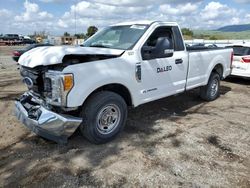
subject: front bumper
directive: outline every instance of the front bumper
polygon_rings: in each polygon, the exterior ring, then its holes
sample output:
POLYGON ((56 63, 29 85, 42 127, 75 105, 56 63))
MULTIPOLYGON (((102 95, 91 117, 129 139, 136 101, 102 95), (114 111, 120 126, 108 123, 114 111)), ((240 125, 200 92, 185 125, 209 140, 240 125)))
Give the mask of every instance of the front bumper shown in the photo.
POLYGON ((40 104, 30 95, 24 94, 20 99, 15 101, 15 114, 18 119, 27 127, 32 131, 38 135, 61 144, 67 143, 68 137, 72 135, 78 127, 82 121, 82 119, 68 115, 62 114, 58 114, 47 109, 40 104))

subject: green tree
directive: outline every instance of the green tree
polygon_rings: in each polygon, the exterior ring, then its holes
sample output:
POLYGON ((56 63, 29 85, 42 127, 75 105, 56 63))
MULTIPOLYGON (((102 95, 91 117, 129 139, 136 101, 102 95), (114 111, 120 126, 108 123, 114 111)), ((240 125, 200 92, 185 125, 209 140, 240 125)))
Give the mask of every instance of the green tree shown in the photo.
POLYGON ((28 35, 32 38, 35 38, 40 37, 44 39, 46 39, 48 37, 48 33, 44 30, 42 31, 33 31, 35 32, 31 35, 28 35))
POLYGON ((194 35, 193 31, 188 28, 182 28, 181 30, 183 35, 192 36, 194 35))
POLYGON ((74 35, 77 39, 86 39, 87 38, 85 34, 83 33, 79 33, 74 35))
POLYGON ((64 32, 64 36, 66 36, 66 37, 71 35, 67 32, 64 32))
POLYGON ((99 29, 95 26, 89 26, 87 30, 86 36, 89 37, 90 37, 95 34, 98 30, 99 29))

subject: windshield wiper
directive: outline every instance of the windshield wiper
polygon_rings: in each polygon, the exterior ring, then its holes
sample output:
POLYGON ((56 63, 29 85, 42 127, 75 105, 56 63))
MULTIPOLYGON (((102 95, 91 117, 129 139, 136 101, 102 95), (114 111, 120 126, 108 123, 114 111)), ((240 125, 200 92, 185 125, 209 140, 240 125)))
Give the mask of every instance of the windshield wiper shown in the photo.
POLYGON ((93 44, 95 45, 91 45, 88 47, 92 47, 105 48, 110 48, 110 47, 100 44, 93 44))

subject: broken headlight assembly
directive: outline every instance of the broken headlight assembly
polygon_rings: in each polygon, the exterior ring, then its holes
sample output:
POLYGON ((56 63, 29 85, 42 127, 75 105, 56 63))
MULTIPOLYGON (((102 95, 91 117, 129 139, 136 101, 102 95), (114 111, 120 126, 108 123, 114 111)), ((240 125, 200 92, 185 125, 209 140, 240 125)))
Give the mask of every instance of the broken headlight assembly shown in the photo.
POLYGON ((49 104, 57 106, 66 106, 67 104, 67 96, 71 89, 73 88, 74 82, 73 74, 64 74, 60 72, 56 71, 49 71, 45 73, 44 84, 44 89, 46 102, 49 104))

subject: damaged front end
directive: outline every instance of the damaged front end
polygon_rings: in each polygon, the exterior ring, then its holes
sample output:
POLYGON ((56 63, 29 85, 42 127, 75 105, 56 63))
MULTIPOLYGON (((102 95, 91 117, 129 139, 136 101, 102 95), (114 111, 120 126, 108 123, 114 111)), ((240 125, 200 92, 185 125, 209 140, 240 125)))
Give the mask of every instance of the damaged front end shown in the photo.
POLYGON ((67 109, 67 96, 74 84, 73 74, 64 74, 60 71, 52 70, 47 67, 41 67, 33 68, 21 67, 21 73, 24 83, 28 86, 29 91, 24 94, 18 99, 15 102, 15 114, 17 117, 24 125, 37 134, 41 136, 54 141, 58 143, 66 143, 68 137, 72 135, 78 127, 82 121, 82 119, 76 116, 72 115, 68 115, 70 111, 76 110, 74 109, 67 109))
POLYGON ((46 101, 48 105, 52 105, 56 106, 65 107, 67 106, 67 96, 73 87, 74 83, 74 79, 73 74, 65 74, 60 71, 56 69, 52 69, 51 67, 47 66, 44 67, 42 66, 34 68, 30 68, 22 66, 20 69, 21 76, 23 77, 23 81, 27 86, 30 92, 34 95, 46 101))
POLYGON ((79 106, 69 107, 70 101, 68 101, 68 96, 75 84, 74 81, 74 76, 73 72, 68 73, 64 71, 66 67, 81 64, 99 61, 103 61, 121 56, 124 52, 124 50, 109 49, 88 47, 52 46, 54 47, 39 47, 26 52, 20 57, 18 62, 20 65, 20 72, 24 82, 28 86, 28 91, 15 102, 15 113, 18 119, 26 126, 36 133, 48 139, 53 140, 59 143, 65 143, 70 135, 75 131, 82 121, 79 117, 79 108, 82 104, 79 103, 79 106))
POLYGON ((19 99, 15 101, 15 114, 18 119, 27 127, 32 131, 37 134, 43 137, 61 144, 67 143, 68 137, 72 135, 78 127, 82 121, 82 119, 68 115, 63 114, 59 114, 47 109, 41 104, 41 100, 33 96, 28 92, 23 95, 19 99))

